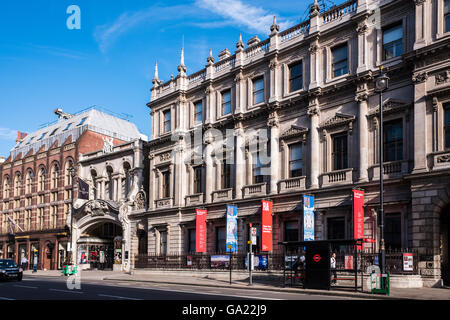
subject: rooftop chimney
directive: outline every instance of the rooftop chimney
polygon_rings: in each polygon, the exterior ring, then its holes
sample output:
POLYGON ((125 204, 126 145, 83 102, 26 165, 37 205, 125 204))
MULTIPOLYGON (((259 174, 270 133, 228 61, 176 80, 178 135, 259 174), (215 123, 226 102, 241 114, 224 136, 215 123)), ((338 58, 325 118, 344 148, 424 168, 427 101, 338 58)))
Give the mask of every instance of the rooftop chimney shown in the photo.
POLYGON ((54 110, 54 112, 57 116, 58 114, 58 118, 59 120, 62 119, 68 119, 73 117, 73 115, 66 113, 63 112, 62 108, 58 108, 54 110))
POLYGON ((23 140, 28 134, 23 132, 18 131, 18 136, 16 140, 16 144, 23 140))

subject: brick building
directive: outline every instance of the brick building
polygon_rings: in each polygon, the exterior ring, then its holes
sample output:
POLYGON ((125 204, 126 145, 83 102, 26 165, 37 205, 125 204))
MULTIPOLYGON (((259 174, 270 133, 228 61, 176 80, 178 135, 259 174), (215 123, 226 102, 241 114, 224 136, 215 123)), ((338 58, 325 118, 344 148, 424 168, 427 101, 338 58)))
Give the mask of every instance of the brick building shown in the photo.
POLYGON ((161 81, 156 69, 151 92, 152 131, 150 143, 149 212, 129 217, 147 228, 149 254, 185 253, 195 251, 195 208, 207 208, 207 252, 224 252, 225 246, 226 204, 238 205, 238 252, 245 252, 248 237, 248 224, 253 223, 261 234, 261 200, 269 198, 274 202, 273 242, 303 239, 302 194, 315 195, 315 239, 352 238, 352 188, 362 188, 365 192, 365 236, 376 240, 373 249, 378 250, 379 236, 378 210, 380 173, 384 179, 386 226, 385 238, 387 248, 413 248, 418 250, 420 275, 424 285, 434 285, 450 279, 448 234, 450 195, 449 175, 450 115, 450 0, 352 0, 323 12, 316 1, 312 6, 308 20, 281 32, 275 18, 268 39, 251 38, 246 45, 240 38, 233 54, 227 49, 220 52, 217 63, 211 53, 203 70, 187 75, 182 51, 177 77, 165 82, 161 81), (379 95, 375 90, 375 79, 380 73, 380 65, 391 79, 383 100, 384 132, 384 169, 379 171, 379 95), (263 155, 268 155, 269 161, 263 161, 263 155))
POLYGON ((70 234, 70 212, 72 197, 77 188, 72 191, 72 179, 67 169, 73 164, 77 166, 80 155, 101 149, 106 145, 116 146, 142 137, 135 125, 130 122, 94 108, 90 108, 74 115, 63 113, 61 109, 54 110, 59 120, 27 135, 22 135, 6 160, 0 164, 0 258, 12 258, 19 262, 25 255, 32 262, 32 252, 38 253, 39 268, 60 269, 67 256, 67 245, 70 234))

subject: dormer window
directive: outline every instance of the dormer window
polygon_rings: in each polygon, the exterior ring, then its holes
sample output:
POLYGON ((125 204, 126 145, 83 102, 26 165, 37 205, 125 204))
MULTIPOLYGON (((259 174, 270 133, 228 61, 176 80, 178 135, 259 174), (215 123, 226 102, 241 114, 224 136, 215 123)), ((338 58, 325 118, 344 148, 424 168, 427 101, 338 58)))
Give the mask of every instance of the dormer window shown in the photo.
POLYGON ((80 126, 84 124, 87 118, 88 117, 84 117, 77 126, 80 126))
POLYGON ((63 131, 67 131, 69 129, 72 124, 73 123, 69 123, 63 131))
POLYGON ((49 136, 53 136, 56 132, 58 129, 57 127, 56 129, 55 129, 51 132, 49 136))
POLYGON ((31 137, 29 141, 28 140, 27 145, 29 145, 31 143, 34 138, 35 137, 31 137))
POLYGON ((40 137, 38 140, 39 141, 43 139, 47 132, 44 132, 40 137))

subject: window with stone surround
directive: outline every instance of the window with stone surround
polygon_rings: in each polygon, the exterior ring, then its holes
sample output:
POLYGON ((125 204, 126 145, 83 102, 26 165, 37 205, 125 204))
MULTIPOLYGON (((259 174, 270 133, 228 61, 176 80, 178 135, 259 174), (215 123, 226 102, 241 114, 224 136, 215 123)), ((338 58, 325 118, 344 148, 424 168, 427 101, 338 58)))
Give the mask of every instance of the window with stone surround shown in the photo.
POLYGON ((217 253, 222 253, 226 251, 226 227, 224 226, 219 226, 221 227, 216 227, 215 231, 216 235, 216 244, 215 248, 217 253))
POLYGON ((298 241, 299 239, 299 228, 298 221, 285 221, 284 224, 284 241, 298 241))
POLYGON ((56 164, 52 167, 51 178, 51 189, 57 188, 58 186, 59 172, 59 168, 57 164, 56 164))
POLYGON ((294 92, 294 91, 302 89, 303 85, 303 68, 302 61, 300 61, 289 66, 289 92, 294 92))
POLYGON ((8 176, 5 176, 4 180, 3 189, 3 198, 9 198, 10 190, 10 180, 8 176))
POLYGON ((194 175, 193 177, 194 193, 197 194, 202 193, 203 188, 202 187, 202 170, 203 170, 202 166, 197 166, 193 168, 194 175))
POLYGON ((262 77, 260 77, 253 80, 253 105, 255 105, 264 102, 264 78, 262 77))
POLYGON ((160 231, 159 238, 160 241, 159 246, 159 251, 161 255, 166 255, 167 253, 167 231, 160 231))
POLYGON ((445 149, 450 149, 450 103, 446 103, 445 105, 444 103, 444 123, 445 141, 445 149))
POLYGON ((195 253, 196 251, 196 229, 188 229, 188 253, 195 253))
POLYGON ((383 124, 383 161, 389 162, 390 161, 394 161, 403 160, 403 119, 401 118, 395 120, 389 121, 383 124))
POLYGON ((302 176, 302 165, 303 167, 302 160, 302 143, 295 143, 290 145, 289 146, 289 178, 297 177, 302 176))
POLYGON ((45 176, 46 172, 44 168, 42 168, 39 170, 38 183, 38 191, 44 191, 45 187, 45 176))
POLYGON ((161 172, 162 178, 162 198, 169 198, 170 196, 170 172, 168 169, 167 171, 161 172))
POLYGON ((331 49, 332 57, 332 65, 333 77, 338 77, 344 75, 348 73, 348 47, 346 42, 345 44, 337 46, 331 49))
POLYGON ((389 250, 390 249, 400 249, 402 246, 401 240, 402 236, 401 223, 401 213, 387 213, 385 216, 385 232, 384 230, 385 238, 385 248, 389 250))
POLYGON ((194 124, 199 124, 203 122, 202 115, 202 101, 200 100, 194 104, 194 124))
POLYGON ((171 114, 170 110, 166 110, 164 111, 163 112, 163 126, 164 132, 162 133, 170 132, 171 130, 171 114))
POLYGON ((33 172, 30 170, 28 170, 26 176, 25 189, 25 193, 28 194, 32 193, 32 186, 33 172))
POLYGON ((348 160, 347 131, 342 133, 338 133, 331 136, 332 144, 332 156, 333 170, 339 170, 348 168, 348 160))
POLYGON ((402 55, 403 51, 403 26, 401 22, 400 22, 383 30, 383 59, 386 60, 402 55))
POLYGON ((224 154, 221 166, 221 189, 227 189, 232 187, 231 185, 232 165, 228 163, 227 162, 226 154, 224 154))
POLYGON ((449 32, 450 30, 450 0, 445 0, 444 6, 444 10, 445 28, 445 32, 449 32))
POLYGON ((345 217, 333 217, 327 219, 327 238, 328 240, 337 239, 345 239, 345 217))
POLYGON ((16 173, 14 183, 14 196, 20 196, 21 182, 21 178, 20 173, 16 173))
POLYGON ((255 184, 264 182, 264 178, 263 169, 264 167, 261 161, 259 152, 253 154, 253 183, 255 184))
POLYGON ((222 115, 226 115, 231 113, 231 90, 226 90, 221 93, 222 103, 222 115))

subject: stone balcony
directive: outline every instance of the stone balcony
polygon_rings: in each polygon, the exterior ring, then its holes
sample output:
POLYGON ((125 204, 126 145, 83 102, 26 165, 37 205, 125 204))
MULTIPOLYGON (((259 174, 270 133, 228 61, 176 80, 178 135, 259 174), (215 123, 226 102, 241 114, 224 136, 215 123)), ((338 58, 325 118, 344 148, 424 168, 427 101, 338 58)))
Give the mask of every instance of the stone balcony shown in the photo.
POLYGON ((433 170, 450 169, 450 150, 444 150, 446 151, 441 151, 429 154, 428 156, 431 163, 430 164, 433 170))
POLYGON ((186 196, 185 198, 186 206, 194 205, 198 204, 202 204, 204 201, 204 194, 202 193, 197 193, 199 194, 194 194, 186 196))
MULTIPOLYGON (((408 173, 409 171, 409 161, 403 160, 398 161, 384 162, 383 165, 383 179, 399 178, 408 173)), ((370 180, 380 180, 380 173, 379 164, 369 167, 369 176, 370 180)))
POLYGON ((247 185, 243 187, 243 193, 244 198, 255 197, 259 196, 263 196, 267 195, 267 183, 265 182, 263 183, 259 183, 251 185, 247 185))
POLYGON ((228 189, 217 190, 212 192, 212 200, 213 202, 217 202, 231 200, 233 199, 233 188, 226 188, 228 189))
POLYGON ((345 184, 349 184, 353 183, 353 168, 347 168, 345 169, 337 170, 321 174, 322 183, 321 186, 324 187, 339 185, 345 184))
POLYGON ((297 191, 301 191, 305 190, 305 188, 306 176, 301 176, 297 177, 281 180, 278 183, 279 189, 279 193, 290 192, 297 191))
POLYGON ((169 208, 173 206, 173 198, 165 198, 161 199, 155 200, 155 206, 157 209, 162 208, 169 208))

